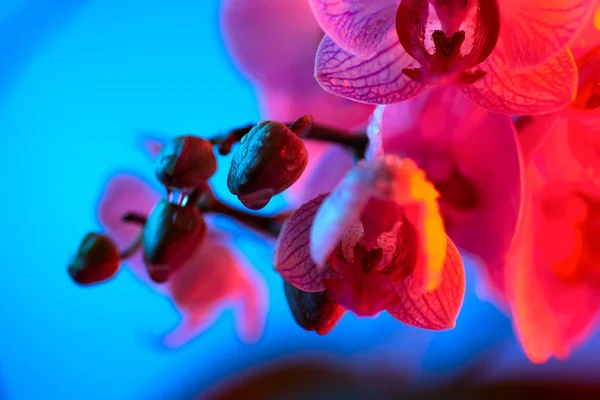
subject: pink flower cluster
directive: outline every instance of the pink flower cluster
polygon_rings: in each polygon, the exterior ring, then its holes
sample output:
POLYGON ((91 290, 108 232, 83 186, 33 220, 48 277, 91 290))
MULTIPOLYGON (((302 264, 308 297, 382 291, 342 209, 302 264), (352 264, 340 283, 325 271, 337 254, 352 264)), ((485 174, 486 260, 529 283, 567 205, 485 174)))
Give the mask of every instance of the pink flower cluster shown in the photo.
POLYGON ((444 329, 453 327, 464 297, 464 271, 459 250, 473 258, 494 301, 512 317, 517 334, 528 357, 535 362, 566 356, 595 330, 600 314, 600 31, 600 4, 593 0, 224 0, 221 11, 224 40, 233 58, 255 86, 266 117, 289 121, 311 112, 316 122, 347 130, 349 136, 363 130, 371 139, 365 158, 355 163, 337 147, 310 153, 310 164, 302 179, 292 187, 292 193, 304 203, 284 224, 275 254, 275 268, 288 283, 304 293, 327 292, 337 304, 359 315, 373 315, 385 310, 403 323, 427 329, 444 329))

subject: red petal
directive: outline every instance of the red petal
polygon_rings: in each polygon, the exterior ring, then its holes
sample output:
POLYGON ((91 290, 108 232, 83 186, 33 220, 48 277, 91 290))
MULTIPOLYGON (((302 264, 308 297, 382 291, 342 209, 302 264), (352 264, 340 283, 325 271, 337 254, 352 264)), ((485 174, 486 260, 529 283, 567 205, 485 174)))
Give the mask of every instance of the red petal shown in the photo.
POLYGON ((506 62, 509 68, 521 69, 538 66, 554 56, 565 47, 580 27, 584 18, 590 10, 594 0, 506 0, 501 2, 501 19, 502 29, 500 38, 506 51, 506 62))
POLYGON ((355 56, 336 45, 332 39, 326 36, 319 47, 316 58, 315 76, 320 85, 326 90, 340 96, 364 103, 377 104, 388 104, 402 101, 418 95, 427 87, 411 80, 402 72, 403 68, 410 66, 414 61, 404 50, 398 40, 395 33, 391 32, 386 38, 381 49, 373 58, 366 60, 355 56))
POLYGON ((409 289, 411 285, 411 277, 393 285, 391 288, 401 301, 386 309, 393 317, 406 324, 423 329, 440 330, 453 328, 464 298, 465 288, 465 279, 463 263, 458 251, 452 242, 448 239, 446 258, 439 287, 433 291, 416 293, 409 289))
POLYGON ((398 301, 397 297, 392 293, 381 289, 375 286, 365 286, 360 282, 353 282, 343 279, 325 279, 324 284, 330 295, 341 305, 359 316, 373 316, 384 310, 391 304, 398 301))
POLYGON ((316 213, 327 196, 327 194, 317 197, 300 207, 285 223, 279 236, 274 257, 275 270, 287 281, 299 289, 308 292, 316 292, 325 290, 323 279, 337 277, 337 273, 327 266, 318 268, 310 255, 310 245, 309 241, 310 233, 316 213))
POLYGON ((327 35, 338 45, 350 53, 363 58, 369 58, 375 55, 381 48, 383 40, 394 27, 395 15, 399 0, 378 0, 374 1, 354 0, 310 0, 316 18, 327 35))
POLYGON ((575 97, 577 86, 577 70, 573 59, 568 50, 561 51, 557 56, 536 68, 517 73, 511 71, 506 59, 505 50, 499 42, 491 56, 479 67, 487 73, 483 78, 470 85, 461 88, 462 92, 471 100, 477 104, 493 112, 504 114, 531 115, 548 113, 562 109, 571 103, 575 97))

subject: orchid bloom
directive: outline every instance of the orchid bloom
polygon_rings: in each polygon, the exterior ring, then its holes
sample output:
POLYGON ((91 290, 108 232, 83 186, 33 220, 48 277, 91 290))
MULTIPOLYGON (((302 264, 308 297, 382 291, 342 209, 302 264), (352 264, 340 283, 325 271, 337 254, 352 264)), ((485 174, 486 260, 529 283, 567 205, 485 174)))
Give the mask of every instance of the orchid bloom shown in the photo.
POLYGON ((485 268, 480 269, 493 289, 502 290, 502 264, 516 232, 523 200, 523 170, 515 127, 510 117, 488 112, 469 101, 454 88, 433 88, 423 95, 405 102, 386 106, 382 114, 381 133, 385 153, 411 158, 425 173, 440 194, 439 200, 440 208, 448 235, 460 249, 468 252, 484 264, 485 268))
POLYGON ((572 102, 577 82, 577 74, 572 55, 565 47, 576 33, 582 19, 586 17, 594 0, 507 0, 500 3, 494 0, 466 0, 460 1, 438 0, 310 0, 317 19, 326 34, 318 50, 315 69, 316 80, 327 90, 343 97, 366 103, 385 104, 400 102, 420 94, 432 85, 455 85, 470 100, 493 112, 519 115, 548 113, 562 108, 572 102))
MULTIPOLYGON (((262 334, 268 309, 267 288, 263 278, 244 266, 239 258, 226 244, 226 235, 209 224, 209 232, 199 249, 194 254, 179 270, 173 274, 165 285, 157 285, 148 278, 140 251, 127 262, 135 274, 158 291, 171 298, 175 306, 182 316, 182 321, 178 327, 164 337, 164 344, 171 348, 181 346, 209 327, 225 308, 233 304, 238 334, 243 341, 250 343, 256 342, 262 334)), ((131 243, 140 232, 140 227, 122 221, 121 217, 130 211, 148 215, 160 198, 159 194, 137 177, 126 175, 117 175, 110 180, 100 201, 98 213, 100 222, 110 236, 121 246, 131 243)))
POLYGON ((330 194, 321 194, 298 209, 285 223, 279 238, 275 256, 275 268, 285 280, 301 290, 308 292, 327 291, 337 303, 361 316, 370 316, 385 310, 401 322, 425 329, 447 329, 453 327, 464 297, 465 281, 462 260, 453 243, 447 238, 437 202, 438 194, 423 172, 409 159, 379 155, 368 160, 364 160, 351 170, 330 194))
POLYGON ((521 225, 506 260, 505 275, 506 287, 505 294, 507 302, 510 306, 516 331, 527 356, 534 362, 543 363, 551 357, 566 358, 574 347, 581 345, 589 336, 597 325, 600 307, 600 255, 598 243, 600 232, 600 188, 591 181, 588 175, 568 149, 569 135, 567 125, 564 120, 550 126, 551 132, 529 163, 526 180, 526 200, 521 225))

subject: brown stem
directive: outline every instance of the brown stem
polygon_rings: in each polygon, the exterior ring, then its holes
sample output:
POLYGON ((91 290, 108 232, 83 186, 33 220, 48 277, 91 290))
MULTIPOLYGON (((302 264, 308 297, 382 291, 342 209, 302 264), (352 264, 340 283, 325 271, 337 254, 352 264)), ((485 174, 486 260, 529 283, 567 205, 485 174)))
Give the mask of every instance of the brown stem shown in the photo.
POLYGON ((274 237, 278 236, 286 219, 292 214, 290 213, 281 213, 270 217, 254 215, 241 211, 235 209, 216 199, 212 193, 207 191, 204 196, 198 204, 198 206, 203 213, 216 213, 229 216, 250 227, 274 237))
MULTIPOLYGON (((364 158, 365 153, 368 145, 368 138, 365 133, 353 134, 327 126, 315 124, 306 134, 299 136, 304 139, 322 141, 341 145, 345 147, 349 148, 353 151, 357 158, 364 158)), ((241 140, 255 125, 248 125, 232 130, 224 135, 211 139, 211 144, 218 146, 220 155, 225 155, 229 154, 233 145, 241 140)), ((289 122, 286 126, 290 127, 294 124, 289 122)))
POLYGON ((132 256, 141 248, 142 244, 143 235, 141 231, 137 236, 135 240, 127 247, 124 249, 119 253, 119 257, 121 260, 125 260, 132 256))

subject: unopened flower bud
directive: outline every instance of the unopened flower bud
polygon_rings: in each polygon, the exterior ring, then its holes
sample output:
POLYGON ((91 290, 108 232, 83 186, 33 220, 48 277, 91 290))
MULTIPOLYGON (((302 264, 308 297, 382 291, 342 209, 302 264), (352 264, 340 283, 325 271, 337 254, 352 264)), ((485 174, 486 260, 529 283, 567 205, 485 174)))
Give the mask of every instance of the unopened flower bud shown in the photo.
POLYGON ((287 301, 293 316, 299 326, 308 331, 315 331, 320 335, 324 335, 330 332, 337 324, 345 312, 345 308, 335 302, 326 290, 319 292, 304 292, 286 281, 284 281, 284 289, 287 301))
POLYGON ((102 282, 107 280, 114 276, 119 269, 120 263, 119 251, 116 245, 111 239, 104 235, 93 233, 89 233, 84 238, 80 244, 76 255, 68 268, 69 274, 76 283, 83 285, 88 285, 102 282))
POLYGON ((234 152, 227 183, 231 193, 238 196, 239 200, 249 209, 260 209, 267 205, 271 198, 291 186, 301 176, 308 162, 308 153, 303 142, 298 136, 311 129, 313 122, 312 116, 306 114, 289 127, 282 123, 271 121, 261 122, 242 138, 240 145, 234 152))
POLYGON ((148 218, 144 227, 143 238, 144 259, 150 278, 158 284, 167 281, 171 274, 187 261, 199 247, 206 234, 206 225, 200 212, 195 205, 185 206, 171 203, 166 200, 162 200, 155 207, 148 218))
POLYGON ((162 148, 157 157, 156 177, 167 187, 172 188, 183 189, 196 188, 201 186, 216 172, 217 164, 212 144, 208 140, 193 136, 180 136, 170 141, 162 148))

